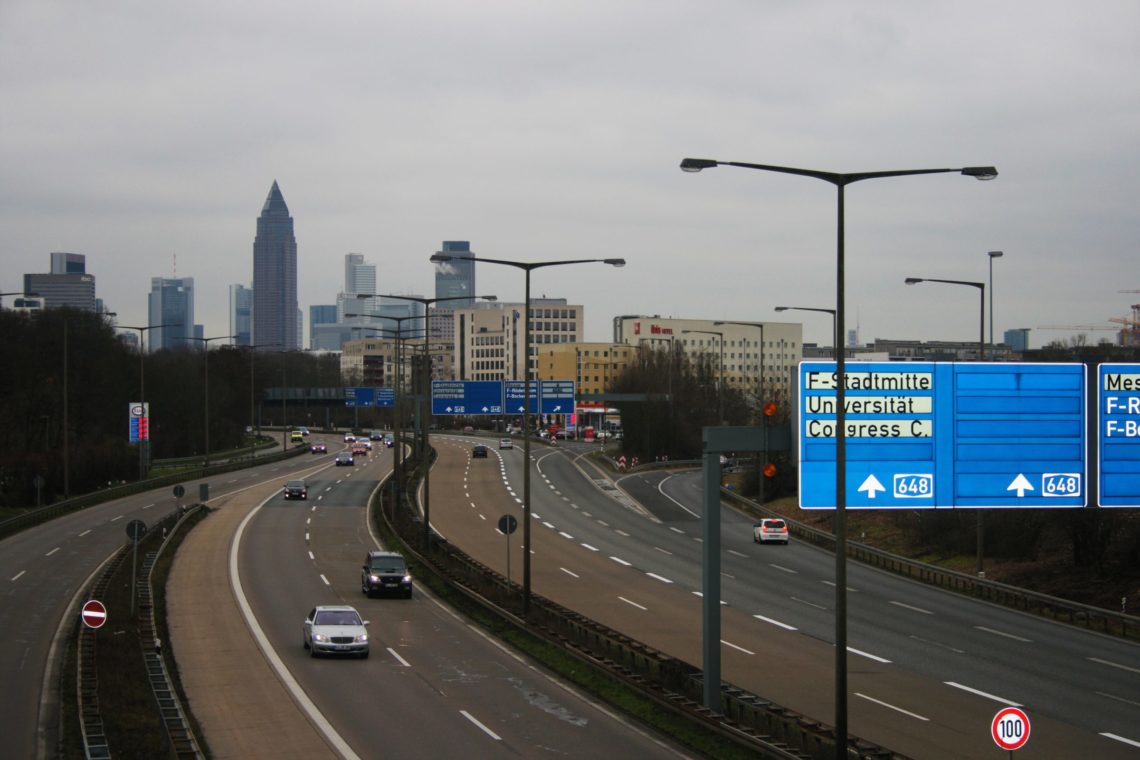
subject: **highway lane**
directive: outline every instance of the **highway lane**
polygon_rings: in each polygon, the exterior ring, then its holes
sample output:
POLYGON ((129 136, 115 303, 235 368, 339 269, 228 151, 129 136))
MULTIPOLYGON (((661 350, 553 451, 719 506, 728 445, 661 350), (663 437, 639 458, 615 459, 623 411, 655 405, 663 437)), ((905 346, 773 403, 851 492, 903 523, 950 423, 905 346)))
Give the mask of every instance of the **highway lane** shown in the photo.
MULTIPOLYGON (((5 688, 0 691, 0 724, 5 741, 5 754, 12 757, 42 757, 49 747, 54 748, 59 707, 53 692, 55 657, 51 645, 69 610, 77 615, 78 593, 99 566, 127 540, 126 525, 135 518, 150 524, 179 506, 168 486, 111 502, 96 505, 21 532, 0 541, 0 624, 5 632, 5 646, 0 648, 0 672, 5 673, 5 688)), ((253 467, 207 479, 213 499, 270 479, 284 479, 292 472, 312 466, 319 456, 303 455, 295 459, 253 467)), ((187 482, 184 504, 197 499, 198 481, 187 482)), ((109 610, 108 626, 115 626, 117 610, 109 610)))
POLYGON ((273 498, 259 510, 243 536, 239 562, 241 582, 262 630, 299 685, 360 757, 415 757, 472 754, 482 757, 531 757, 552 754, 678 758, 681 754, 545 676, 436 602, 423 588, 417 586, 413 600, 364 598, 360 588, 360 568, 367 550, 377 547, 367 528, 365 504, 391 459, 386 451, 360 468, 331 468, 311 477, 308 503, 273 498), (310 658, 301 646, 301 623, 311 606, 334 603, 353 604, 369 622, 372 656, 366 661, 310 658))
MULTIPOLYGON (((561 564, 554 588, 546 588, 543 536, 555 536, 567 546, 578 545, 581 553, 618 563, 668 588, 695 595, 699 589, 699 523, 691 506, 658 499, 653 511, 668 519, 643 516, 619 501, 609 500, 563 457, 542 448, 535 451, 539 472, 532 478, 534 511, 536 522, 534 589, 567 604, 559 594, 574 594, 562 587, 574 572, 579 579, 583 574, 561 564)), ((928 617, 918 612, 932 590, 861 567, 862 574, 849 576, 854 598, 886 584, 898 584, 904 591, 854 607, 851 667, 853 690, 863 673, 877 673, 872 678, 877 685, 885 682, 883 673, 916 678, 912 686, 898 691, 899 703, 870 693, 852 698, 853 731, 857 715, 869 705, 886 712, 902 704, 912 704, 916 694, 949 710, 947 724, 972 737, 988 740, 988 717, 1009 698, 999 687, 1011 682, 997 683, 989 698, 948 685, 946 680, 979 690, 973 683, 990 684, 987 680, 967 683, 944 678, 932 683, 923 672, 895 664, 896 652, 934 648, 942 656, 973 663, 973 670, 987 673, 995 668, 992 662, 975 663, 976 652, 992 652, 995 659, 1032 657, 1033 645, 1009 638, 1003 626, 986 626, 976 623, 977 611, 962 613, 975 623, 967 628, 974 638, 961 653, 922 641, 936 641, 944 631, 942 621, 933 631, 914 626, 907 616, 928 617), (1025 645, 1031 652, 1005 652, 997 647, 1008 643, 1025 645), (884 623, 901 630, 885 638, 880 630, 884 623), (962 727, 962 716, 979 712, 968 725, 982 729, 962 727), (885 708, 873 699, 893 706, 885 708)), ((834 588, 830 584, 832 560, 825 554, 805 546, 763 547, 752 545, 749 522, 732 512, 724 510, 725 574, 725 600, 726 678, 808 714, 830 716, 833 707, 813 705, 812 696, 791 690, 787 699, 769 689, 749 685, 730 662, 736 646, 763 653, 770 650, 748 644, 764 632, 756 630, 759 626, 783 633, 790 639, 775 646, 782 661, 792 652, 830 641, 834 625, 830 610, 834 588), (729 639, 728 618, 742 610, 751 618, 753 631, 744 630, 744 639, 729 639)), ((1105 689, 1108 712, 1121 704, 1127 714, 1131 705, 1118 699, 1135 687, 1135 672, 1088 660, 1089 668, 1106 668, 1105 689)), ((487 512, 501 509, 503 504, 517 504, 522 455, 503 452, 506 465, 500 474, 498 503, 482 505, 487 512), (513 483, 514 495, 507 489, 513 483)), ((1059 721, 1070 719, 1064 711, 1054 724, 1054 714, 1044 709, 1045 718, 1035 718, 1035 738, 1048 737, 1055 748, 1074 738, 1071 729, 1059 721)), ((1078 730, 1076 738, 1100 749, 1100 742, 1111 745, 1104 752, 1129 756, 1135 747, 1078 730)), ((496 498, 491 485, 471 484, 467 499, 492 500, 496 498)), ((815 694, 829 692, 832 677, 828 666, 813 677, 815 694)), ((1118 659, 1097 658, 1127 667, 1135 658, 1135 648, 1126 644, 1118 659)), ((939 591, 933 596, 952 608, 973 603, 939 591)), ((658 647, 648 636, 656 635, 656 626, 647 631, 641 627, 628 632, 658 647)), ((856 732, 904 752, 906 747, 882 739, 866 729, 856 732)), ((832 668, 833 658, 826 646, 816 659, 832 668)), ((480 560, 493 564, 503 553, 501 547, 480 560)), ((568 604, 604 622, 605 609, 593 612, 568 604)), ((463 532, 465 549, 471 528, 444 528, 463 532)), ((1049 682, 1054 676, 1047 669, 1035 678, 1049 682)), ((1024 700, 1034 711, 1041 711, 1035 699, 1024 700)), ((1130 735, 1100 728, 1096 732, 1112 733, 1126 739, 1130 735)), ((613 576, 615 564, 598 571, 613 576)), ((1104 639, 1102 646, 1117 646, 1123 643, 1104 639)), ((1043 623, 1015 613, 1014 619, 1043 623)), ((597 578, 590 578, 590 588, 599 589, 597 578)), ((982 604, 986 611, 1009 613, 982 604)), ((898 731, 889 720, 883 728, 898 731)), ((581 604, 598 604, 597 600, 584 599, 581 604)), ((1045 629, 1063 628, 1045 623, 1045 629)), ((1125 728, 1136 724, 1126 719, 1125 728)))

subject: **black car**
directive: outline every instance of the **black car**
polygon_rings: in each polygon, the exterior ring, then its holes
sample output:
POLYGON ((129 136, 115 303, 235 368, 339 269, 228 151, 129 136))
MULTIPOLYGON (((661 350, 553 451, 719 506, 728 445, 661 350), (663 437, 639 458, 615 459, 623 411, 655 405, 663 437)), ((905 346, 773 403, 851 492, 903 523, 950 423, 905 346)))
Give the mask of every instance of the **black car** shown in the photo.
POLYGON ((363 593, 370 597, 376 594, 389 594, 402 596, 410 599, 412 595, 412 579, 403 556, 399 553, 387 551, 370 551, 366 556, 365 563, 362 568, 361 587, 363 593))
POLYGON ((294 499, 307 500, 307 483, 303 480, 289 480, 284 487, 284 496, 285 500, 294 499))
POLYGON ((352 453, 348 451, 341 451, 336 454, 334 461, 335 466, 354 466, 354 457, 352 453))
POLYGON ((476 445, 472 450, 471 458, 488 458, 488 448, 483 445, 476 445))

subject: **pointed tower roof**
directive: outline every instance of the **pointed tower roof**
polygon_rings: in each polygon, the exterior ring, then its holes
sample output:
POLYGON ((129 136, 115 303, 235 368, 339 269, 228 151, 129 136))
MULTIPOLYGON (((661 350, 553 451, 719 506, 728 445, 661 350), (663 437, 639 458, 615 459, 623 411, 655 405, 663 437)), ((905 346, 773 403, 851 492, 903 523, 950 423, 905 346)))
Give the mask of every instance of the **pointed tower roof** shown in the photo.
POLYGON ((261 216, 284 217, 288 218, 289 214, 288 208, 285 202, 276 180, 274 181, 261 211, 261 216))

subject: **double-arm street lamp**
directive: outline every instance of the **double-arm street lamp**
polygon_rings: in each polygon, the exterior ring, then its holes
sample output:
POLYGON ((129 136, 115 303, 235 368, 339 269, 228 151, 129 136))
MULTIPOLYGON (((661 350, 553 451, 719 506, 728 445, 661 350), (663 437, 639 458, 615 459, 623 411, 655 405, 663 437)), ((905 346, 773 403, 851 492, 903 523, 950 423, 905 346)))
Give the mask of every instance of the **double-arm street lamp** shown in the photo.
POLYGON ((540 268, 589 263, 602 263, 621 268, 626 263, 624 258, 584 259, 532 262, 524 262, 471 256, 461 257, 437 252, 430 257, 431 263, 442 264, 457 259, 508 266, 525 271, 524 326, 524 397, 523 420, 524 435, 523 558, 523 588, 522 611, 524 618, 529 611, 531 592, 531 560, 530 443, 532 433, 530 429, 530 394, 533 375, 531 349, 531 325, 532 321, 530 288, 531 272, 540 268))
POLYGON ((208 465, 210 453, 209 436, 209 393, 208 370, 209 343, 216 340, 223 340, 232 339, 236 337, 235 335, 225 335, 223 336, 215 336, 207 338, 201 338, 190 336, 183 336, 181 339, 197 341, 203 343, 204 365, 204 444, 205 450, 204 454, 206 466, 208 465))
MULTIPOLYGON (((115 325, 116 329, 135 330, 139 332, 140 380, 140 387, 139 402, 145 410, 145 383, 144 368, 145 346, 144 338, 147 330, 181 326, 181 322, 177 324, 167 324, 140 326, 115 325)), ((149 431, 148 438, 139 440, 139 480, 145 480, 148 472, 149 456, 149 431)))
POLYGON ((719 348, 719 371, 718 394, 718 422, 721 426, 726 424, 724 417, 724 392, 725 374, 724 351, 724 333, 720 331, 698 330, 684 329, 681 334, 700 333, 718 336, 719 348))
MULTIPOLYGON (((926 278, 912 278, 905 279, 906 285, 911 285, 926 282, 932 282, 973 287, 979 289, 980 303, 979 349, 979 359, 984 361, 985 357, 985 283, 972 281, 966 281, 926 278)), ((979 508, 976 513, 976 573, 978 577, 984 577, 984 511, 979 508)), ((993 253, 1002 254, 999 252, 991 252, 991 274, 992 268, 993 253)))
MULTIPOLYGON (((430 534, 430 459, 428 454, 427 415, 425 408, 430 392, 430 370, 427 365, 428 347, 428 329, 424 330, 424 366, 425 378, 422 389, 423 400, 420 405, 421 412, 419 416, 421 422, 420 439, 418 447, 424 470, 424 541, 425 551, 431 551, 430 534)), ((496 301, 497 297, 493 295, 439 297, 433 298, 399 295, 381 295, 377 297, 396 299, 415 302, 424 306, 426 319, 426 310, 433 304, 452 301, 482 300, 487 301, 496 301)))
MULTIPOLYGON (((842 351, 837 351, 836 360, 836 558, 836 666, 835 689, 836 713, 836 749, 838 757, 845 757, 847 748, 847 710, 846 551, 846 483, 845 358, 842 351)), ((683 171, 692 173, 723 165, 786 174, 798 175, 825 181, 837 188, 837 221, 836 336, 844 334, 845 286, 845 187, 855 182, 871 179, 929 174, 954 173, 982 180, 992 180, 999 174, 994 167, 984 166, 957 168, 894 170, 869 172, 841 173, 771 165, 692 158, 684 158, 679 166, 683 171)))

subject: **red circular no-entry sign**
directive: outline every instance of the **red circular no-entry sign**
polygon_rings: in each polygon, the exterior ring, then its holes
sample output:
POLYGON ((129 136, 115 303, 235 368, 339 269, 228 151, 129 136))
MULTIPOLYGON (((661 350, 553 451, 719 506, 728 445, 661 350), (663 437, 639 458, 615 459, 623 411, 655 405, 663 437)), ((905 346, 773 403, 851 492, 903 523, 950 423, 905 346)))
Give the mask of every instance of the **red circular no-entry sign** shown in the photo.
POLYGON ((994 716, 991 726, 991 737, 1000 748, 1013 751, 1025 745, 1030 735, 1030 722, 1025 712, 1015 707, 1005 707, 994 716))
POLYGON ((107 617, 107 611, 105 605, 101 602, 97 600, 90 600, 83 605, 81 617, 85 625, 90 628, 97 629, 101 627, 106 621, 107 617))

